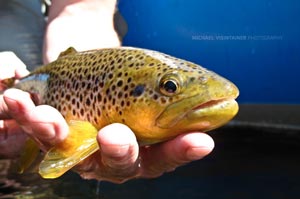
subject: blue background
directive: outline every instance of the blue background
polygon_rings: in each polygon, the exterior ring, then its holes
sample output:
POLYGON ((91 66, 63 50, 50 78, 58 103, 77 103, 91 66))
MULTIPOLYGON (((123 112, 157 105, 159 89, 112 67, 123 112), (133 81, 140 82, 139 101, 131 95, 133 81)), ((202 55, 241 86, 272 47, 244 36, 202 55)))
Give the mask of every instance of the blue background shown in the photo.
POLYGON ((122 45, 148 48, 164 52, 194 62, 212 70, 233 81, 239 88, 241 93, 238 102, 251 103, 300 103, 300 37, 300 0, 289 0, 285 1, 279 0, 206 0, 133 0, 120 0, 119 5, 120 11, 128 23, 128 31, 122 45))

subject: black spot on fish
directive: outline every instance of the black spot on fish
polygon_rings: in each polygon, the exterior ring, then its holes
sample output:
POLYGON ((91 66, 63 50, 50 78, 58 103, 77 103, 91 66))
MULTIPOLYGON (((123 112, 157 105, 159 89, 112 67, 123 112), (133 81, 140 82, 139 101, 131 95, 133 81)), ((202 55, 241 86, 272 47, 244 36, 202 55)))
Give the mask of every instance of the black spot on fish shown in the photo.
POLYGON ((95 84, 96 86, 99 82, 99 79, 97 78, 95 78, 95 84))
POLYGON ((104 84, 103 82, 100 82, 99 86, 101 87, 99 88, 103 88, 104 84))
POLYGON ((120 57, 117 61, 117 63, 121 63, 123 59, 121 58, 120 57))
POLYGON ((106 94, 107 96, 110 92, 110 89, 108 88, 107 87, 106 94))
POLYGON ((101 102, 102 100, 102 96, 99 92, 97 96, 98 102, 101 102))
POLYGON ((121 99, 123 95, 123 92, 121 90, 118 94, 118 99, 121 99))
POLYGON ((121 103, 121 107, 123 107, 125 103, 122 99, 121 103))
POLYGON ((89 82, 87 86, 87 89, 90 89, 91 87, 91 83, 89 82))
POLYGON ((68 102, 71 98, 71 95, 69 94, 66 95, 66 99, 68 102))
POLYGON ((92 74, 88 74, 87 77, 88 80, 90 80, 92 76, 90 75, 92 74))
POLYGON ((106 77, 106 73, 105 72, 102 76, 102 81, 104 81, 106 77))
POLYGON ((86 101, 86 105, 89 106, 90 106, 91 102, 89 98, 87 98, 86 101))
POLYGON ((165 98, 161 98, 161 103, 164 104, 166 103, 166 99, 165 98))
POLYGON ((84 114, 84 109, 82 107, 80 110, 80 114, 83 118, 84 114))
POLYGON ((119 80, 117 84, 118 87, 121 87, 123 85, 123 81, 121 80, 119 80))
POLYGON ((134 88, 135 89, 131 91, 131 95, 135 97, 139 97, 140 96, 144 93, 145 87, 144 85, 138 85, 134 88))

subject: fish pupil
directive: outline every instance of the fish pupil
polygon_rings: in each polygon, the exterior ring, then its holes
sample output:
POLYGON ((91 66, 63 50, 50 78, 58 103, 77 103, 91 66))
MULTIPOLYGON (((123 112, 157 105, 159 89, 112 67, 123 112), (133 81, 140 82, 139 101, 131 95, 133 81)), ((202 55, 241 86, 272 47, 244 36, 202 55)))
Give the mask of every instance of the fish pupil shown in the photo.
POLYGON ((164 90, 171 94, 176 92, 177 90, 177 86, 176 82, 173 81, 173 80, 169 80, 165 82, 163 86, 164 90))

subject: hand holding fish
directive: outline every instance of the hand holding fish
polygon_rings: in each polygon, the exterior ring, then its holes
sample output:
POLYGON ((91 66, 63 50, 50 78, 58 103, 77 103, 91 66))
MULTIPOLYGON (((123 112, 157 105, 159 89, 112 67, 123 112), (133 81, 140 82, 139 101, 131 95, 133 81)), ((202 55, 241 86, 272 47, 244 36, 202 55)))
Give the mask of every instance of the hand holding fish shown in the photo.
MULTIPOLYGON (((127 126, 120 124, 111 124, 101 129, 97 136, 97 140, 101 149, 78 165, 74 168, 83 178, 105 180, 119 183, 134 178, 151 178, 156 177, 167 171, 171 171, 177 167, 188 162, 199 159, 210 153, 214 146, 213 140, 207 135, 203 133, 195 133, 183 134, 169 141, 147 147, 139 147, 134 134, 127 126)), ((41 149, 47 150, 67 137, 68 127, 64 119, 58 111, 52 107, 45 105, 35 106, 27 92, 15 89, 10 89, 0 96, 0 140, 1 156, 8 156, 13 149, 15 155, 21 150, 26 138, 24 132, 36 141, 41 149)), ((16 74, 18 78, 24 73, 24 69, 16 67, 13 73, 9 72, 9 74, 16 74)), ((2 69, 2 75, 8 71, 2 69)))
MULTIPOLYGON (((199 159, 210 153, 213 148, 214 144, 212 140, 208 135, 201 133, 192 133, 181 135, 170 141, 148 147, 139 147, 133 132, 127 126, 120 124, 113 124, 105 127, 99 131, 97 138, 101 150, 86 160, 75 168, 83 178, 122 182, 132 178, 143 177, 149 178, 159 176, 167 171, 171 171, 177 167, 188 162, 199 159)), ((7 114, 12 116, 22 127, 18 129, 15 125, 0 129, 2 135, 4 129, 11 133, 19 133, 23 132, 21 128, 33 138, 38 141, 41 148, 46 150, 56 143, 60 141, 67 135, 67 126, 60 113, 53 108, 45 105, 35 106, 29 97, 28 93, 14 89, 6 92, 4 96, 6 104, 2 101, 0 102, 2 108, 7 105, 7 109, 1 109, 1 117, 7 114)))

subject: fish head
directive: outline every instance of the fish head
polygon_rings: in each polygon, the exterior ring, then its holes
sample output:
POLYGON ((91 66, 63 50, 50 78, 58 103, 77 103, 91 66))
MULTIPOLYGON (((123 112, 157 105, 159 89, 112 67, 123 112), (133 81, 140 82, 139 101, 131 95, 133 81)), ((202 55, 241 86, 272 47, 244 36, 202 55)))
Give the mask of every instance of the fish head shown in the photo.
POLYGON ((129 109, 125 111, 126 119, 126 124, 131 127, 140 142, 146 144, 150 144, 167 140, 180 134, 195 131, 206 131, 211 130, 223 125, 232 119, 238 111, 238 105, 235 100, 239 93, 238 88, 230 81, 198 65, 160 53, 149 51, 145 51, 146 57, 140 62, 144 65, 131 73, 135 82, 128 99, 133 102, 129 109))

